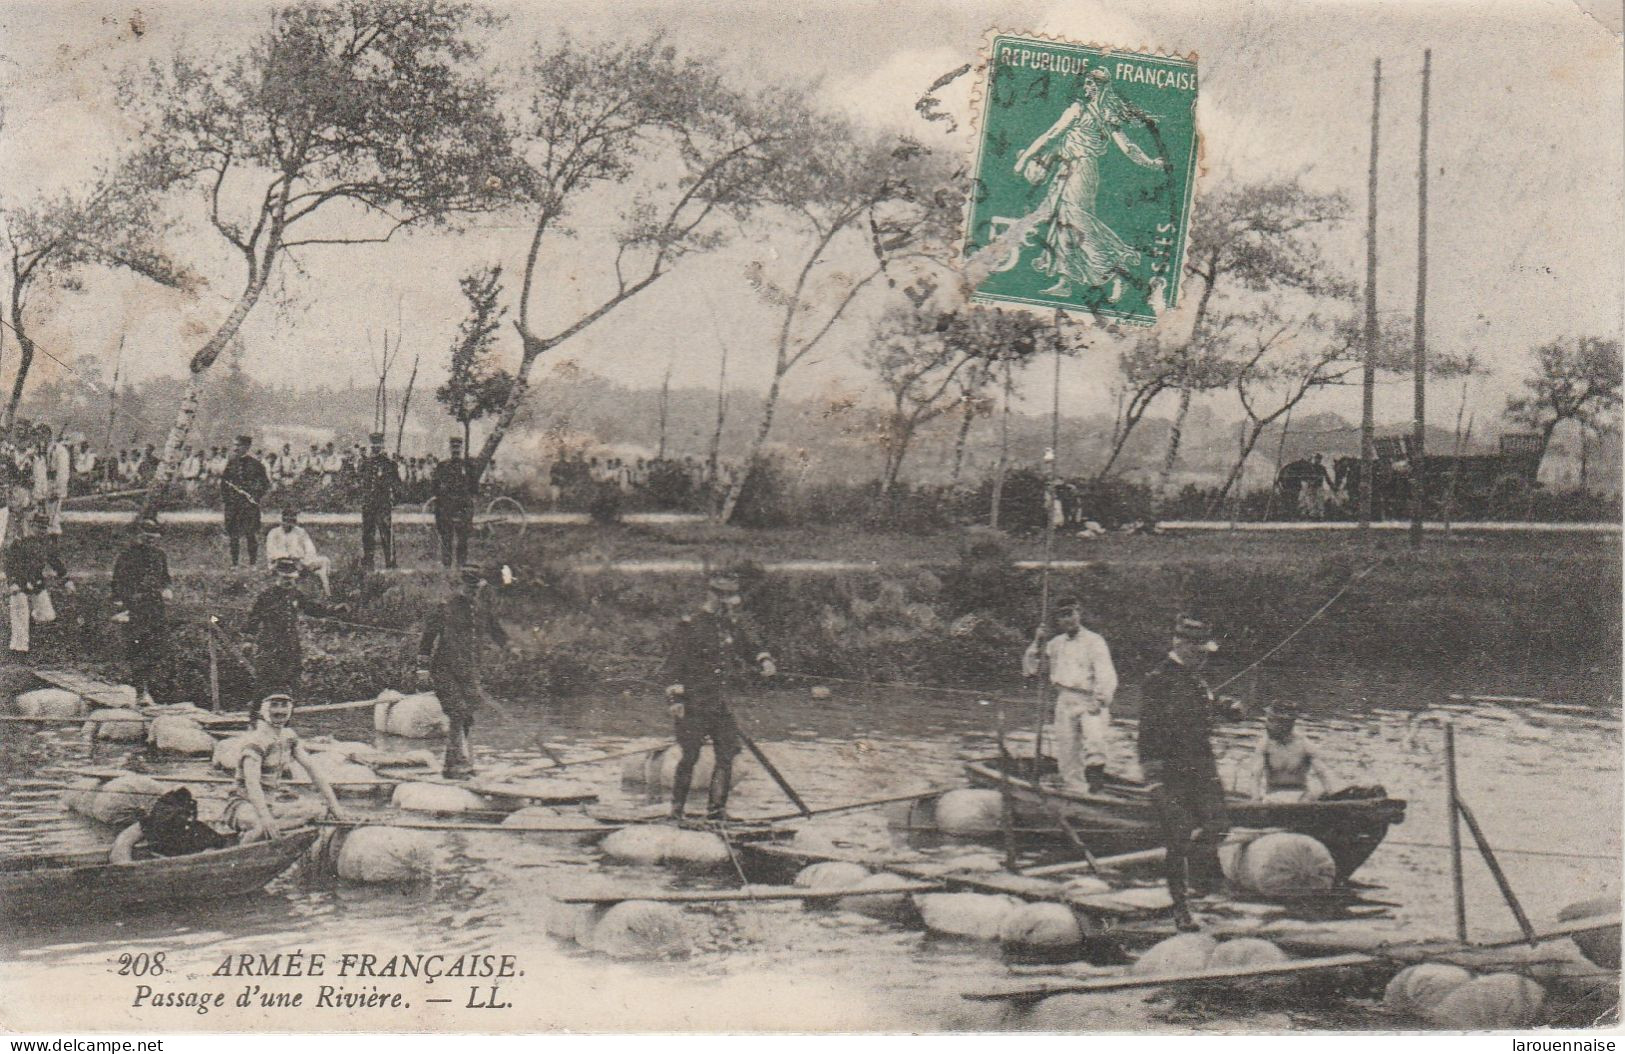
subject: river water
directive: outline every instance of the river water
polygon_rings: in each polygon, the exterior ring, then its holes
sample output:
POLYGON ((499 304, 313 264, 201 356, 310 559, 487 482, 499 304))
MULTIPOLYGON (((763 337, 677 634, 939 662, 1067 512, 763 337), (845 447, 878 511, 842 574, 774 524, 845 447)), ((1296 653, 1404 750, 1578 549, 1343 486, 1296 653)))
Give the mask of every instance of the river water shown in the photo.
MULTIPOLYGON (((730 884, 730 875, 699 877, 604 862, 595 848, 549 845, 519 835, 439 832, 439 869, 432 884, 409 890, 344 886, 287 875, 259 897, 119 921, 73 921, 71 903, 52 926, 18 929, 0 938, 0 978, 9 1012, 72 1004, 75 1027, 170 1030, 236 1028, 490 1031, 659 1029, 906 1030, 1054 1027, 1124 1030, 1393 1027, 1368 1006, 1239 1001, 1197 1012, 1165 995, 1135 990, 1074 1003, 1065 1020, 963 1000, 960 993, 1009 984, 1014 971, 988 946, 935 940, 913 930, 849 914, 803 910, 792 901, 687 908, 700 941, 692 957, 678 963, 618 963, 546 936, 542 896, 600 886, 647 889, 730 884), (466 983, 378 985, 409 993, 410 1009, 348 1011, 196 1010, 131 1006, 136 980, 118 973, 118 955, 165 952, 169 987, 236 992, 243 982, 210 977, 225 955, 313 953, 513 953, 522 973, 501 988, 505 1009, 469 1009, 466 983)), ((1369 669, 1274 671, 1236 683, 1243 697, 1296 699, 1305 711, 1302 727, 1339 783, 1378 783, 1410 803, 1408 816, 1356 876, 1389 914, 1340 924, 1407 937, 1448 936, 1452 926, 1441 729, 1422 715, 1454 722, 1462 788, 1536 926, 1574 900, 1617 892, 1620 876, 1621 728, 1616 683, 1593 676, 1424 677, 1369 669), (1450 701, 1450 692, 1529 696, 1550 702, 1501 704, 1450 701)), ((992 712, 967 696, 837 686, 827 701, 786 689, 739 700, 742 723, 813 807, 958 783, 960 762, 991 751, 992 712)), ((537 762, 537 733, 575 759, 666 735, 663 706, 644 692, 574 700, 542 709, 511 702, 511 718, 476 728, 476 748, 486 773, 537 762)), ((103 845, 111 832, 65 814, 37 769, 37 751, 12 750, 0 779, 7 852, 103 845)), ((1514 924, 1486 868, 1471 858, 1466 868, 1470 927, 1475 936, 1507 933, 1514 924)), ((571 778, 592 783, 609 812, 647 805, 644 793, 622 786, 619 762, 574 769, 571 778)), ((300 733, 404 745, 372 734, 365 710, 295 718, 300 733)), ((1225 729, 1219 743, 1226 780, 1238 779, 1262 732, 1255 719, 1225 729)), ((872 811, 819 822, 845 839, 884 844, 884 819, 872 811)), ((734 805, 742 814, 787 811, 772 785, 759 775, 742 784, 734 805)), ((39 734, 68 762, 83 756, 72 731, 39 734)), ((1120 768, 1131 767, 1132 721, 1119 722, 1120 768)), ((283 979, 264 986, 292 991, 314 985, 283 979)), ((370 981, 332 981, 362 991, 370 981)))

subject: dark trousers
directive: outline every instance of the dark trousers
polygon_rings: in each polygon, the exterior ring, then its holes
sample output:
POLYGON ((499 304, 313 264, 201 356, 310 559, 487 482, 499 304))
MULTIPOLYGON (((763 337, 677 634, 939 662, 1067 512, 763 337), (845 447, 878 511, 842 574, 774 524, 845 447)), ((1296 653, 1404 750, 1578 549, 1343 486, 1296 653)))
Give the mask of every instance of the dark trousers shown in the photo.
POLYGON ((709 738, 713 746, 715 763, 708 791, 707 815, 713 818, 723 818, 731 788, 732 762, 741 750, 739 733, 732 714, 721 700, 685 701, 684 716, 676 721, 675 731, 681 754, 674 776, 672 806, 673 814, 681 816, 686 806, 694 769, 705 741, 709 738))
POLYGON ((366 568, 373 569, 375 562, 375 550, 382 547, 386 568, 394 568, 396 564, 392 526, 392 508, 388 506, 378 507, 362 507, 362 529, 363 563, 366 568))
POLYGON ((1216 889, 1223 879, 1217 850, 1228 830, 1223 788, 1214 770, 1193 772, 1169 771, 1154 792, 1155 805, 1166 851, 1165 877, 1169 893, 1177 909, 1185 909, 1187 880, 1201 891, 1216 889))
POLYGON ((433 685, 437 696, 449 720, 448 738, 443 764, 443 776, 471 775, 474 771, 470 734, 475 712, 483 695, 483 687, 476 681, 442 675, 434 677, 433 685))
POLYGON ((260 700, 273 693, 284 693, 297 696, 302 676, 302 654, 296 653, 261 651, 256 652, 254 665, 256 698, 260 700))
POLYGON ((435 525, 439 538, 440 556, 443 566, 461 566, 467 562, 468 544, 471 522, 471 513, 466 510, 448 510, 443 512, 437 507, 435 513, 435 525))
POLYGON ((125 625, 126 656, 130 667, 130 679, 138 697, 144 693, 150 694, 155 701, 167 701, 165 689, 168 685, 170 643, 166 619, 163 613, 145 614, 132 612, 131 621, 125 625))
POLYGON ((225 529, 228 536, 231 561, 234 566, 238 563, 241 544, 246 543, 248 563, 251 567, 257 563, 261 522, 259 508, 242 509, 227 507, 225 514, 225 529))

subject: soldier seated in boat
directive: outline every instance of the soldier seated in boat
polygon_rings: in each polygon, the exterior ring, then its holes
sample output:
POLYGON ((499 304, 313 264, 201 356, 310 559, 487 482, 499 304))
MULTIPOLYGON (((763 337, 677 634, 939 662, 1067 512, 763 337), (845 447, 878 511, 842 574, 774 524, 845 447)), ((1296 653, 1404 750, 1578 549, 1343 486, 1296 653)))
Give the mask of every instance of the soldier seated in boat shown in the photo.
POLYGON ((309 802, 280 800, 278 796, 289 765, 296 761, 305 771, 326 805, 326 816, 341 820, 343 816, 335 792, 289 725, 294 709, 294 701, 288 694, 273 693, 249 708, 250 729, 244 738, 236 772, 236 784, 227 801, 223 816, 224 823, 243 833, 242 842, 279 838, 282 829, 302 826, 322 811, 309 802))
POLYGON ((142 851, 143 857, 173 857, 228 847, 234 844, 234 839, 199 821, 196 801, 188 788, 180 786, 160 795, 141 818, 124 829, 117 837, 109 852, 109 863, 126 864, 135 862, 137 850, 142 851))
POLYGON ((1266 734, 1260 744, 1257 756, 1257 778, 1255 797, 1261 800, 1310 801, 1319 799, 1331 790, 1330 776, 1307 740, 1295 731, 1297 714, 1285 704, 1274 704, 1265 713, 1266 734))

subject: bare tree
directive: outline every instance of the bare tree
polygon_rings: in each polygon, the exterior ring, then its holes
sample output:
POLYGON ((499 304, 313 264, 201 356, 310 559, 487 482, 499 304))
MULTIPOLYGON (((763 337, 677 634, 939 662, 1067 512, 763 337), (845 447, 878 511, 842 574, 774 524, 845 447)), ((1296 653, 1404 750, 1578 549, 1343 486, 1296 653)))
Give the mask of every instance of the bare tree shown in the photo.
POLYGON ((1185 422, 1193 394, 1228 384, 1228 374, 1214 356, 1220 345, 1215 342, 1212 314, 1215 294, 1276 293, 1292 290, 1314 297, 1352 295, 1353 287, 1331 270, 1311 235, 1317 230, 1345 220, 1349 205, 1341 194, 1317 194, 1306 189, 1294 178, 1227 187, 1208 197, 1194 225, 1185 270, 1201 287, 1188 338, 1167 348, 1174 379, 1151 397, 1170 387, 1179 392, 1179 402, 1170 431, 1161 477, 1164 486, 1177 461, 1185 422))
POLYGON ((1245 414, 1237 459, 1208 507, 1219 508, 1239 479, 1261 436, 1273 423, 1291 413, 1308 395, 1321 388, 1341 383, 1363 367, 1362 329, 1352 319, 1329 322, 1313 314, 1298 320, 1284 319, 1269 310, 1246 320, 1248 347, 1238 355, 1230 381, 1245 414))
POLYGON ((727 381, 729 349, 719 336, 718 340, 720 351, 715 421, 708 449, 706 464, 706 479, 713 481, 718 478, 721 444, 726 421, 727 407, 727 381))
POLYGON ((1614 417, 1621 407, 1621 344, 1617 340, 1588 336, 1576 339, 1554 340, 1536 348, 1537 372, 1523 382, 1529 394, 1509 398, 1505 413, 1509 420, 1540 435, 1540 453, 1542 461, 1556 428, 1567 420, 1602 430, 1618 424, 1614 417))
POLYGON ((820 345, 863 291, 904 257, 924 257, 926 243, 943 235, 956 213, 945 190, 945 172, 939 160, 911 140, 865 135, 838 118, 806 112, 791 138, 796 146, 776 169, 767 193, 774 220, 803 240, 792 282, 782 289, 757 268, 750 275, 760 294, 780 312, 774 347, 774 367, 761 419, 745 456, 745 470, 729 489, 717 514, 719 522, 727 523, 769 438, 786 376, 820 345), (865 252, 871 257, 855 273, 849 256, 865 252))
POLYGON ((0 430, 10 432, 38 349, 30 334, 29 309, 36 294, 43 290, 80 290, 84 268, 95 265, 127 270, 166 287, 179 288, 189 284, 190 276, 156 246, 169 226, 155 205, 165 177, 145 158, 137 157, 94 179, 86 188, 8 213, 4 218, 8 252, 9 288, 8 320, 19 346, 19 358, 0 430))
POLYGON ((960 402, 953 387, 963 376, 988 373, 1002 363, 1020 363, 1029 360, 1041 346, 1048 347, 1049 323, 1030 314, 967 306, 955 311, 940 311, 929 302, 931 288, 915 284, 904 290, 910 303, 892 308, 877 320, 873 338, 856 355, 861 364, 873 371, 892 400, 881 434, 885 450, 880 492, 889 493, 898 481, 903 460, 920 428, 952 411, 960 402))
MULTIPOLYGON (((724 85, 711 65, 681 57, 659 37, 634 46, 615 43, 583 45, 567 39, 552 47, 536 47, 525 70, 526 100, 518 135, 526 169, 523 191, 533 230, 522 273, 515 324, 521 338, 522 354, 508 399, 496 417, 478 458, 481 467, 488 464, 526 399, 535 362, 654 285, 686 257, 715 249, 725 241, 728 220, 737 222, 750 212, 774 160, 768 152, 777 136, 774 117, 724 85), (613 263, 606 290, 585 309, 547 323, 538 304, 544 276, 543 247, 574 236, 565 224, 576 210, 598 207, 605 189, 628 186, 628 201, 615 224, 592 216, 591 230, 607 230, 613 263)), ((581 287, 578 269, 557 277, 557 295, 581 287)))
POLYGON ((987 393, 994 379, 995 363, 991 360, 983 359, 972 363, 969 369, 961 372, 956 379, 958 391, 956 401, 961 415, 955 441, 950 482, 951 487, 958 488, 961 483, 966 450, 971 427, 977 418, 992 415, 994 403, 987 393))
POLYGON ((241 285, 226 316, 188 362, 189 377, 144 506, 149 512, 159 503, 193 425, 206 374, 265 292, 280 263, 303 250, 390 240, 398 231, 492 208, 515 181, 506 136, 490 89, 471 64, 480 54, 470 35, 491 20, 472 6, 450 0, 344 0, 330 5, 296 4, 279 9, 254 44, 239 54, 220 57, 183 54, 126 80, 121 93, 128 109, 143 118, 148 157, 169 166, 170 181, 190 189, 205 208, 208 222, 242 260, 241 285))

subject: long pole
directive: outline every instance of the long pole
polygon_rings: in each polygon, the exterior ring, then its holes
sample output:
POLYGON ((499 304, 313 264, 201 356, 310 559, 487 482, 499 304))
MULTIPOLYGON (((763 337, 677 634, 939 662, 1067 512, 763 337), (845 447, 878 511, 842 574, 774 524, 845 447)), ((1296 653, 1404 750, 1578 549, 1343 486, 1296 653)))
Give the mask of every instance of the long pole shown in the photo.
MULTIPOLYGON (((1060 345, 1060 311, 1056 315, 1056 335, 1052 403, 1051 444, 1045 455, 1047 471, 1044 507, 1044 563, 1041 579, 1041 606, 1038 637, 1041 643, 1043 633, 1047 631, 1050 614, 1050 579, 1053 557, 1055 516, 1058 497, 1057 475, 1059 424, 1061 350, 1060 345)), ((1040 649, 1040 672, 1035 699, 1034 727, 1035 731, 1032 777, 1035 783, 1042 777, 1039 766, 1042 755, 1043 729, 1048 690, 1047 681, 1049 673, 1041 644, 1040 649)))
POLYGON ((1420 547, 1423 536, 1423 512, 1426 498, 1425 439, 1426 292, 1427 280, 1428 127, 1430 94, 1431 49, 1425 49, 1422 82, 1418 176, 1418 254, 1413 367, 1414 405, 1413 437, 1410 474, 1411 508, 1410 542, 1413 547, 1420 547))
POLYGON ((1365 305, 1365 354, 1363 372, 1361 439, 1361 470, 1359 480, 1359 525, 1362 536, 1369 536, 1372 513, 1372 477, 1375 462, 1374 439, 1374 392, 1377 345, 1379 337, 1376 301, 1378 168, 1381 75, 1381 61, 1374 60, 1371 133, 1369 157, 1367 247, 1365 305))
POLYGON ((1452 721, 1444 723, 1449 826, 1449 834, 1454 911, 1457 940, 1463 943, 1467 943, 1467 927, 1464 888, 1458 788, 1454 729, 1452 721))
POLYGON ((1006 722, 1004 700, 999 698, 996 702, 997 744, 1000 758, 1001 782, 1001 816, 1005 853, 1005 867, 1009 872, 1017 871, 1014 823, 1014 815, 1011 766, 1013 761, 1005 740, 1006 722))

